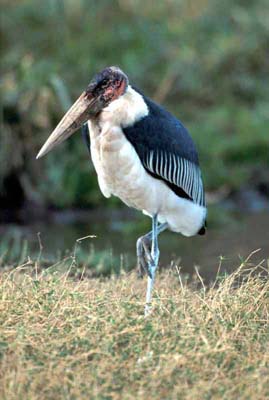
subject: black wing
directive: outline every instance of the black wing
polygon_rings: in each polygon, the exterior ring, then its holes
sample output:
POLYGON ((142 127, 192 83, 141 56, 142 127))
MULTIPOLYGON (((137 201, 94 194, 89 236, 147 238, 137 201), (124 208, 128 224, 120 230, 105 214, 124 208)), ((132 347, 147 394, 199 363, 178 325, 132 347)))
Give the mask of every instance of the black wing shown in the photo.
POLYGON ((90 154, 91 154, 91 150, 90 141, 88 125, 86 122, 82 127, 81 130, 82 136, 85 143, 87 147, 90 154))
POLYGON ((178 196, 192 200, 195 203, 205 207, 205 198, 203 185, 196 148, 188 132, 181 122, 174 117, 167 111, 149 99, 143 96, 149 110, 149 114, 145 117, 138 121, 132 126, 123 128, 124 134, 134 147, 144 167, 152 176, 165 182, 178 196))

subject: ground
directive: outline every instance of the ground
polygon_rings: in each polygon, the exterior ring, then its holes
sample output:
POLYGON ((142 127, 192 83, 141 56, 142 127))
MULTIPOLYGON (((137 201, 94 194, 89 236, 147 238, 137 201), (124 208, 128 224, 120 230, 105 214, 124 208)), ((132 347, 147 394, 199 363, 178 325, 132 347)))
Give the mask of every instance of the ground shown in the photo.
POLYGON ((269 397, 269 345, 268 316, 269 294, 268 266, 262 265, 253 268, 248 259, 230 276, 220 276, 210 288, 205 288, 197 274, 197 282, 187 284, 176 267, 158 275, 151 316, 145 318, 143 312, 146 281, 137 279, 133 273, 107 279, 76 279, 71 277, 70 270, 75 267, 72 259, 69 272, 57 273, 57 266, 40 272, 37 264, 30 261, 26 264, 15 268, 4 269, 1 274, 0 301, 0 399, 159 399, 264 399, 269 397))

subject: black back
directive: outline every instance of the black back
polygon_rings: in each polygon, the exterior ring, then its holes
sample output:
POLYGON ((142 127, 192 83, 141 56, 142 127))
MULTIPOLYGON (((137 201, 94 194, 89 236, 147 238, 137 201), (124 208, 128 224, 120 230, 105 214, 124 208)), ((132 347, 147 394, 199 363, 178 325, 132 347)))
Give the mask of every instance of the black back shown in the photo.
POLYGON ((187 159, 198 166, 199 164, 197 150, 191 137, 187 130, 181 122, 166 110, 162 107, 145 96, 141 94, 139 90, 134 89, 143 96, 143 98, 149 109, 149 114, 145 117, 138 121, 132 126, 127 127, 122 129, 128 141, 129 140, 136 150, 140 158, 143 158, 143 153, 146 151, 156 151, 165 149, 169 153, 174 153, 181 158, 187 159))

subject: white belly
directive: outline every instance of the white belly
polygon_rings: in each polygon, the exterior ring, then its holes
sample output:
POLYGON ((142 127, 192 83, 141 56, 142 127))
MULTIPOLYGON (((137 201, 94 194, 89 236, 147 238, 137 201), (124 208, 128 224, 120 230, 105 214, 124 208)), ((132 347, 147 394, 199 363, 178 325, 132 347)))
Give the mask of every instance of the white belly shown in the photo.
POLYGON ((120 127, 112 125, 104 119, 103 123, 95 124, 89 121, 89 127, 91 142, 91 153, 93 162, 97 173, 99 185, 104 196, 109 197, 113 195, 118 197, 129 206, 138 209, 151 216, 158 213, 159 222, 167 222, 169 227, 172 231, 179 232, 186 236, 191 236, 196 234, 203 224, 206 213, 206 209, 188 200, 178 197, 165 183, 150 176, 143 167, 137 154, 131 143, 127 140, 120 127))

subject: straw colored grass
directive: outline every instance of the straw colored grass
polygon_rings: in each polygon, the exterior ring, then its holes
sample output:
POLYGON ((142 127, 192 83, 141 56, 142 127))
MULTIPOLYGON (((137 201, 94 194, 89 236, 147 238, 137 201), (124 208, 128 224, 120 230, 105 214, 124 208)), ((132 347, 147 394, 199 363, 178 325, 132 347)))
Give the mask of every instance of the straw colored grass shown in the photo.
POLYGON ((133 273, 105 280, 99 279, 73 280, 70 275, 47 271, 34 274, 29 265, 1 273, 0 302, 0 398, 9 400, 28 399, 186 399, 264 399, 269 397, 269 330, 268 326, 269 306, 269 280, 265 266, 250 267, 245 261, 234 274, 219 280, 212 288, 185 285, 178 270, 172 270, 158 274, 152 314, 144 319, 143 310, 146 281, 138 280, 133 273))

